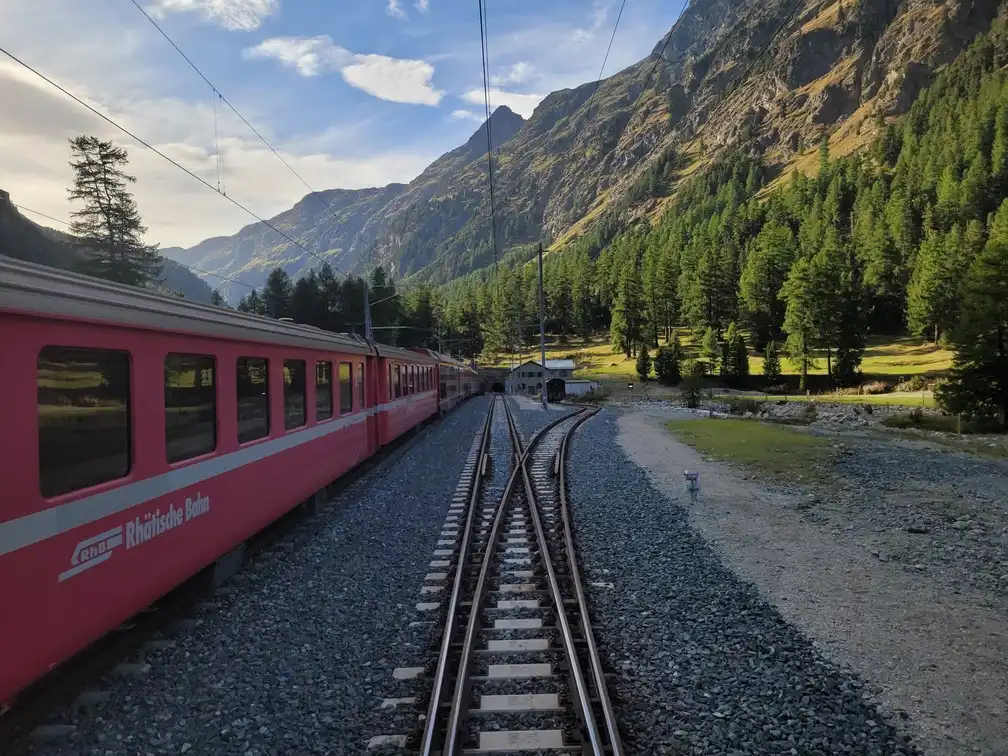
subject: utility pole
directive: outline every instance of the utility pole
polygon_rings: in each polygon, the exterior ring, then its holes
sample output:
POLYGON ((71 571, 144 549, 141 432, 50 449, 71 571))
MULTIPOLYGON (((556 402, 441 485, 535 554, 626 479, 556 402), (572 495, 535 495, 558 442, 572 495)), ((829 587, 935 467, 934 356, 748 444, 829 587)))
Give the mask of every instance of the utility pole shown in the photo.
POLYGON ((542 376, 542 390, 541 399, 544 411, 547 408, 547 372, 545 363, 544 314, 545 309, 544 304, 543 258, 542 242, 538 244, 538 264, 539 306, 540 334, 540 345, 542 376))
POLYGON ((365 338, 369 341, 373 341, 373 333, 369 300, 369 287, 367 282, 365 280, 364 287, 364 322, 365 338))

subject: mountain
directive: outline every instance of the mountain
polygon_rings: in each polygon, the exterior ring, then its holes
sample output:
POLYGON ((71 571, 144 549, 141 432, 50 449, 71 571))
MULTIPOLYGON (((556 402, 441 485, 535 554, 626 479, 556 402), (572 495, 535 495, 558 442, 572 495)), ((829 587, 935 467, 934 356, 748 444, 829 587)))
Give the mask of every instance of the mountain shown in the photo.
MULTIPOLYGON (((675 27, 660 39, 649 57, 599 82, 549 93, 526 122, 503 106, 494 111, 490 124, 494 142, 494 221, 498 255, 541 241, 558 248, 607 218, 618 225, 661 212, 673 195, 680 179, 696 174, 729 147, 759 156, 776 173, 815 169, 815 145, 828 133, 832 154, 844 154, 867 144, 885 119, 904 112, 938 67, 950 61, 999 15, 999 3, 990 0, 798 0, 693 0, 675 27)), ((440 283, 489 264, 492 259, 485 123, 464 145, 440 157, 409 184, 362 190, 336 190, 320 193, 332 212, 311 194, 270 221, 344 271, 362 273, 381 263, 397 277, 414 275, 440 283)), ((178 256, 181 261, 260 286, 272 267, 281 265, 294 276, 319 262, 256 223, 233 236, 207 240, 178 256)), ((244 292, 240 286, 221 286, 232 301, 244 292)))
MULTIPOLYGON (((75 236, 37 224, 20 214, 11 201, 8 193, 0 189, 0 254, 27 261, 67 270, 76 270, 81 262, 81 256, 75 245, 75 236)), ((203 280, 178 262, 165 256, 158 288, 166 292, 179 294, 194 301, 206 304, 212 303, 212 290, 203 280)), ((162 253, 182 252, 178 247, 173 250, 162 250, 162 253)))

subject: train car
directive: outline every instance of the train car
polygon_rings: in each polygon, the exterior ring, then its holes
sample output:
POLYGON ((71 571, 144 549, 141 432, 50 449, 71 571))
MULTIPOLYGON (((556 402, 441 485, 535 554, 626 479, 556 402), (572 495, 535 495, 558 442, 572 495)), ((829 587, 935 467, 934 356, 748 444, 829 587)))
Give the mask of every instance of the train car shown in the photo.
POLYGON ((424 351, 411 350, 375 344, 379 396, 383 402, 378 409, 379 441, 383 446, 438 412, 437 385, 437 360, 424 351))
POLYGON ((416 349, 415 351, 428 356, 437 363, 438 385, 438 411, 443 414, 479 391, 479 387, 477 371, 465 362, 430 349, 416 349))
POLYGON ((436 361, 345 335, 208 306, 0 257, 0 582, 0 648, 6 649, 0 669, 0 708, 33 681, 204 568, 238 549, 249 537, 350 470, 392 438, 436 413, 436 361), (399 393, 387 384, 389 367, 398 367, 399 393))

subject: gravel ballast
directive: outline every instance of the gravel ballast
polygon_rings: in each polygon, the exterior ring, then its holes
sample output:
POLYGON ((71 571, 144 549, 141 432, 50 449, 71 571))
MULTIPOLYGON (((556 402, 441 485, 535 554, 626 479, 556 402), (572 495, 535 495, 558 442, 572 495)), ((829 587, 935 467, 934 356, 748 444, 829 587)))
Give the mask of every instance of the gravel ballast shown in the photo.
POLYGON ((708 544, 689 527, 686 511, 652 486, 647 473, 627 458, 618 443, 615 414, 605 410, 574 433, 568 468, 573 524, 593 620, 603 656, 617 676, 610 686, 628 753, 825 754, 895 754, 915 752, 905 736, 880 714, 861 680, 825 660, 801 632, 786 623, 777 610, 760 596, 756 588, 728 570, 708 544))
POLYGON ((381 709, 382 698, 396 687, 392 675, 416 635, 408 627, 448 505, 474 437, 482 427, 489 398, 477 398, 464 404, 428 428, 369 473, 362 484, 311 523, 312 536, 258 557, 215 601, 219 606, 204 613, 200 627, 173 635, 174 647, 146 655, 151 669, 139 678, 108 678, 101 686, 112 698, 97 710, 61 712, 53 721, 76 725, 76 732, 57 741, 32 746, 29 752, 46 756, 152 754, 361 754, 371 736, 406 731, 395 710, 381 709))

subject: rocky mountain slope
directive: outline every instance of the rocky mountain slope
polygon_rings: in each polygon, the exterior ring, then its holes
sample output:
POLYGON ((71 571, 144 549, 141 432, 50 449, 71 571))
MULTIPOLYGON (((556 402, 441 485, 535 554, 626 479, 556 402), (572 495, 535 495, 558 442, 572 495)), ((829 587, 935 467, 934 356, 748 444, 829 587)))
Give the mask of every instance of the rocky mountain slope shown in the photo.
MULTIPOLYGON (((698 170, 722 149, 736 146, 761 155, 779 171, 814 166, 814 148, 823 133, 830 133, 833 152, 847 152, 865 144, 886 117, 903 112, 939 66, 953 58, 999 14, 995 0, 790 0, 693 0, 675 27, 657 43, 651 56, 602 81, 593 100, 594 82, 549 94, 526 122, 505 107, 493 112, 497 252, 543 240, 558 247, 606 215, 622 220, 660 210, 680 178, 698 170)), ((381 262, 397 276, 416 274, 441 282, 488 264, 491 258, 485 131, 481 129, 464 145, 441 157, 409 184, 354 191, 335 190, 322 193, 332 212, 310 194, 271 222, 345 271, 363 272, 381 262)), ((259 285, 273 266, 282 265, 294 276, 319 262, 257 223, 230 237, 207 240, 178 256, 182 261, 259 285)), ((240 287, 222 287, 232 300, 243 293, 240 287)))
MULTIPOLYGON (((7 192, 0 190, 0 254, 18 259, 67 270, 76 270, 81 260, 80 255, 73 245, 74 237, 66 233, 37 224, 24 216, 13 205, 7 192)), ((167 292, 180 294, 194 301, 208 304, 212 303, 212 290, 202 279, 174 260, 165 257, 158 288, 167 292)), ((184 251, 175 247, 176 252, 184 251)))

